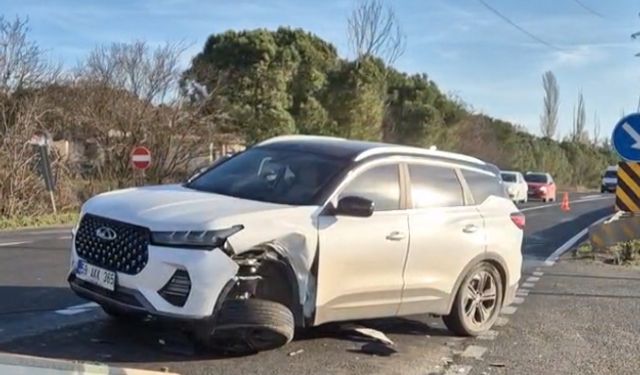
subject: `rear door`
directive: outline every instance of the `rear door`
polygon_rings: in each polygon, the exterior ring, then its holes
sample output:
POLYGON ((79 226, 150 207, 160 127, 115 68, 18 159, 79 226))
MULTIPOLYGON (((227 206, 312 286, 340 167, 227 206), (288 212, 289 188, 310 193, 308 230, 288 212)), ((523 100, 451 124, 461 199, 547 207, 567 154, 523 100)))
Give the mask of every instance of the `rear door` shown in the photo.
POLYGON ((466 204, 470 201, 465 196, 462 185, 454 165, 443 163, 432 163, 426 161, 408 163, 409 187, 409 224, 411 235, 404 276, 404 288, 399 315, 407 315, 428 312, 442 314, 447 313, 449 299, 454 291, 454 286, 458 277, 469 262, 475 257, 483 253, 485 240, 483 219, 476 208, 466 204))

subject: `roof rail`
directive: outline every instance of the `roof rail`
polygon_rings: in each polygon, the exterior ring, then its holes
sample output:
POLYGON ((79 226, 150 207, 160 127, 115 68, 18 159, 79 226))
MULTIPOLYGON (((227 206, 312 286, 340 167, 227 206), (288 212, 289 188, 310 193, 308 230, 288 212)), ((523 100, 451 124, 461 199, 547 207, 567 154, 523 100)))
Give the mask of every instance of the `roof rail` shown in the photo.
POLYGON ((337 137, 325 136, 303 135, 286 135, 282 136, 278 136, 267 139, 257 144, 257 146, 261 146, 278 142, 286 141, 305 140, 330 140, 341 141, 345 141, 348 139, 337 137))
POLYGON ((378 147, 369 149, 357 155, 354 161, 359 161, 375 155, 397 153, 418 155, 423 156, 432 156, 446 158, 483 165, 487 165, 485 162, 477 158, 461 154, 450 152, 427 149, 423 149, 415 147, 405 146, 390 146, 388 147, 378 147))

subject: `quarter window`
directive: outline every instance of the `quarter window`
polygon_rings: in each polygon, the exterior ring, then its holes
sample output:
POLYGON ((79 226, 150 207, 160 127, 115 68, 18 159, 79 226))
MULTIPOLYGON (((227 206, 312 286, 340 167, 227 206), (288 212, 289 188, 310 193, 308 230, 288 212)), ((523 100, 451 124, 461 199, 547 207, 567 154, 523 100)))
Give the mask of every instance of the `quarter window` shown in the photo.
POLYGON ((462 187, 453 168, 442 167, 422 164, 410 164, 409 168, 413 206, 416 208, 445 207, 460 206, 464 205, 462 187))
POLYGON ((340 197, 351 196, 356 196, 368 199, 374 202, 374 211, 381 211, 396 210, 400 208, 400 198, 399 169, 397 164, 391 164, 374 167, 365 171, 352 180, 345 189, 341 192, 340 197))
POLYGON ((488 197, 492 195, 500 197, 505 197, 506 193, 504 186, 495 176, 483 173, 463 169, 462 173, 471 191, 473 197, 476 204, 482 204, 488 197))

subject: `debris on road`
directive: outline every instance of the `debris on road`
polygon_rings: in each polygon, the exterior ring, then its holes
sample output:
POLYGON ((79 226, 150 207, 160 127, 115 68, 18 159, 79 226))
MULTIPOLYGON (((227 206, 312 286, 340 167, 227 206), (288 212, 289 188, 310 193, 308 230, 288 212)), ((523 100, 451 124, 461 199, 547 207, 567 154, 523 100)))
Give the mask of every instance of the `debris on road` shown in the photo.
POLYGON ((390 339, 382 332, 377 330, 365 327, 357 326, 351 329, 363 336, 372 338, 384 344, 392 346, 396 344, 390 339))
POLYGON ((304 352, 304 350, 302 349, 301 349, 288 353, 288 357, 289 356, 291 357, 296 356, 304 352))

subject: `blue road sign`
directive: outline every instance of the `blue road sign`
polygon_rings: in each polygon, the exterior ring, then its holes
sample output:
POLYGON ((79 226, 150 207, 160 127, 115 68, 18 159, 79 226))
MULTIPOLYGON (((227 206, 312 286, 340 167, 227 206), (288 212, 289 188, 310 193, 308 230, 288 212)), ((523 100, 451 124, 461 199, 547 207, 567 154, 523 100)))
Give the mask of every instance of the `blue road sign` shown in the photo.
POLYGON ((640 162, 640 113, 636 113, 627 116, 621 119, 614 128, 612 136, 612 142, 615 150, 621 157, 627 161, 640 162))

